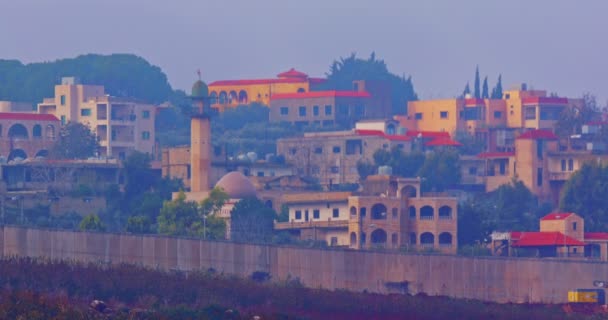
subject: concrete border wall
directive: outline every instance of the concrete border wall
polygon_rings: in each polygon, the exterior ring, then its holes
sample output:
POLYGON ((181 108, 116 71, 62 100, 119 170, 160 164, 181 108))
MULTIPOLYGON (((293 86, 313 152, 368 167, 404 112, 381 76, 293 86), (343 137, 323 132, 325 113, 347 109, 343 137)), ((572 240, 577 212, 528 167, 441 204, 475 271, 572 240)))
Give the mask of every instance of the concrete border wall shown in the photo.
POLYGON ((395 292, 390 283, 407 284, 406 292, 411 294, 422 293, 500 302, 527 302, 562 303, 567 301, 567 291, 576 288, 590 288, 594 280, 608 280, 608 263, 576 261, 433 255, 410 255, 388 252, 307 249, 307 248, 217 242, 168 237, 44 230, 5 226, 0 229, 0 249, 4 256, 42 257, 54 259, 66 259, 87 262, 128 263, 169 270, 205 270, 212 268, 219 272, 247 277, 256 271, 268 272, 274 281, 297 278, 307 287, 384 293, 395 292))

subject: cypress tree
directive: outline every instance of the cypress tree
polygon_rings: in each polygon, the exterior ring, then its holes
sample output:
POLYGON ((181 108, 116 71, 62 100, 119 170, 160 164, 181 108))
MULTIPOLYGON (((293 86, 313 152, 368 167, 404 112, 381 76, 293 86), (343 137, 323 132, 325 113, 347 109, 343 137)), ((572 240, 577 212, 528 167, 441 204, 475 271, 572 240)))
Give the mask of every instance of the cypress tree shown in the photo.
POLYGON ((483 99, 487 99, 489 98, 488 87, 487 75, 484 79, 482 87, 482 97, 483 99))
POLYGON ((462 96, 466 98, 467 95, 471 93, 469 83, 468 81, 463 91, 462 96))
POLYGON ((474 90, 474 94, 475 98, 479 98, 481 97, 480 92, 480 84, 479 69, 477 65, 475 75, 474 90))
POLYGON ((503 92, 502 85, 501 75, 499 75, 496 86, 493 88, 491 98, 494 99, 502 99, 503 92))

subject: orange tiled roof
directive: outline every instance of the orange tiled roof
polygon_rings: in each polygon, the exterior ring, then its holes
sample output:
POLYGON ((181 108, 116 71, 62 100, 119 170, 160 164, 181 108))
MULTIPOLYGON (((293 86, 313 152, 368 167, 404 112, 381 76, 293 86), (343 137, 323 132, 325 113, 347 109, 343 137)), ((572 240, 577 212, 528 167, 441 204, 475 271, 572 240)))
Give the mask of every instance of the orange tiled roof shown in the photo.
POLYGON ((58 118, 51 114, 26 113, 8 112, 0 113, 0 120, 9 120, 40 121, 59 121, 58 118))
POLYGON ((271 100, 284 99, 314 98, 329 97, 345 97, 364 98, 368 98, 372 96, 368 92, 352 91, 309 91, 311 92, 291 93, 287 93, 275 94, 271 96, 271 100))
POLYGON ((551 213, 541 218, 541 220, 545 221, 550 220, 563 220, 572 215, 574 213, 551 213))
POLYGON ((511 232, 511 238, 513 242, 512 247, 527 247, 550 246, 584 246, 584 243, 571 237, 565 235, 560 232, 511 232))

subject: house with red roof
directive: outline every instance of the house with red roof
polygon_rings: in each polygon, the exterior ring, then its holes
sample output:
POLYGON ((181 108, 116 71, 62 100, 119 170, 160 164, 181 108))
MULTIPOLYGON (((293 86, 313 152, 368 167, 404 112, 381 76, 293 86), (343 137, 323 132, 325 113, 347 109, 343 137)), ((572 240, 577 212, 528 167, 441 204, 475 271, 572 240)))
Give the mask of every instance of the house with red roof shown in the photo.
POLYGON ((352 90, 332 90, 283 93, 275 93, 270 96, 270 108, 269 121, 274 122, 288 122, 303 126, 314 124, 325 127, 339 125, 352 128, 357 121, 368 119, 385 119, 389 117, 391 110, 391 104, 390 87, 385 83, 377 81, 354 81, 352 90))
POLYGON ((515 231, 492 234, 492 251, 493 255, 535 257, 551 257, 608 260, 608 233, 595 232, 591 233, 584 232, 584 219, 575 213, 569 212, 555 212, 546 215, 540 219, 540 230, 536 232, 527 232, 515 231))
POLYGON ((289 70, 278 74, 276 78, 250 79, 226 80, 221 80, 212 82, 208 85, 209 93, 211 100, 211 107, 216 109, 221 112, 227 108, 243 105, 255 102, 268 106, 270 103, 270 97, 275 94, 280 94, 303 93, 309 92, 325 80, 320 78, 313 78, 304 73, 293 68, 289 70))

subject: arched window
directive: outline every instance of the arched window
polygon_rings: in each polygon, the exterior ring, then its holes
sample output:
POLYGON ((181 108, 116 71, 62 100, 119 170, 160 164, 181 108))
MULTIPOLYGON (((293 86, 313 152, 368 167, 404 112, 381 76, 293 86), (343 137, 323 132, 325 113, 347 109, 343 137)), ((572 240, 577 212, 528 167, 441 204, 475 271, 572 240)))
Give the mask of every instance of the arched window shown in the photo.
POLYGON ((218 103, 218 96, 217 92, 213 91, 210 94, 210 104, 214 104, 218 103))
POLYGON ((29 137, 28 131, 24 125, 18 123, 13 125, 9 128, 8 134, 9 138, 15 138, 28 139, 29 137))
POLYGON ((45 135, 48 140, 55 140, 55 128, 54 126, 49 124, 49 125, 46 126, 45 131, 45 135))
POLYGON ((229 103, 234 103, 238 102, 238 97, 236 91, 230 91, 229 96, 229 103))
POLYGON ((41 125, 37 124, 33 126, 33 130, 32 134, 34 138, 41 138, 42 136, 42 130, 41 125))
POLYGON ((299 93, 303 93, 307 91, 303 88, 298 88, 297 92, 299 93))
POLYGON ((439 214, 439 219, 443 220, 447 220, 452 219, 452 208, 448 206, 443 206, 439 208, 438 216, 439 214))
POLYGON ((242 90, 239 93, 239 103, 243 104, 247 104, 248 102, 248 96, 246 91, 242 90))
POLYGON ((384 247, 387 241, 387 232, 382 229, 375 229, 371 234, 371 243, 373 246, 377 246, 384 247))
POLYGON ((417 191, 415 187, 410 185, 407 185, 401 189, 401 197, 404 198, 415 198, 417 195, 417 191))
POLYGON ((390 135, 394 135, 395 133, 395 128, 394 124, 389 124, 386 129, 386 133, 390 135))
POLYGON ((228 99, 227 93, 225 91, 221 91, 219 95, 219 103, 222 104, 226 104, 228 99))
POLYGON ((434 236, 432 233, 428 232, 425 232, 420 235, 420 243, 422 247, 428 248, 432 248, 434 245, 434 236))
POLYGON ((351 232, 350 237, 350 245, 351 247, 355 247, 357 243, 357 237, 355 232, 351 232))
POLYGON ((44 149, 40 150, 36 153, 35 158, 44 158, 48 157, 48 151, 44 149))
POLYGON ((422 207, 420 210, 420 219, 423 220, 433 220, 434 218, 434 211, 433 207, 427 205, 427 206, 422 207))
POLYGON ((373 219, 387 219, 387 207, 380 203, 377 204, 373 205, 371 210, 372 218, 373 219))
POLYGON ((439 245, 442 247, 451 247, 452 245, 452 236, 451 234, 447 232, 444 232, 439 235, 439 245))
POLYGON ((350 215, 354 217, 355 216, 356 216, 357 209, 353 206, 350 209, 350 215))
POLYGON ((27 159, 27 155, 25 151, 21 149, 15 149, 11 151, 9 155, 8 160, 9 161, 17 159, 23 159, 21 160, 27 159))

